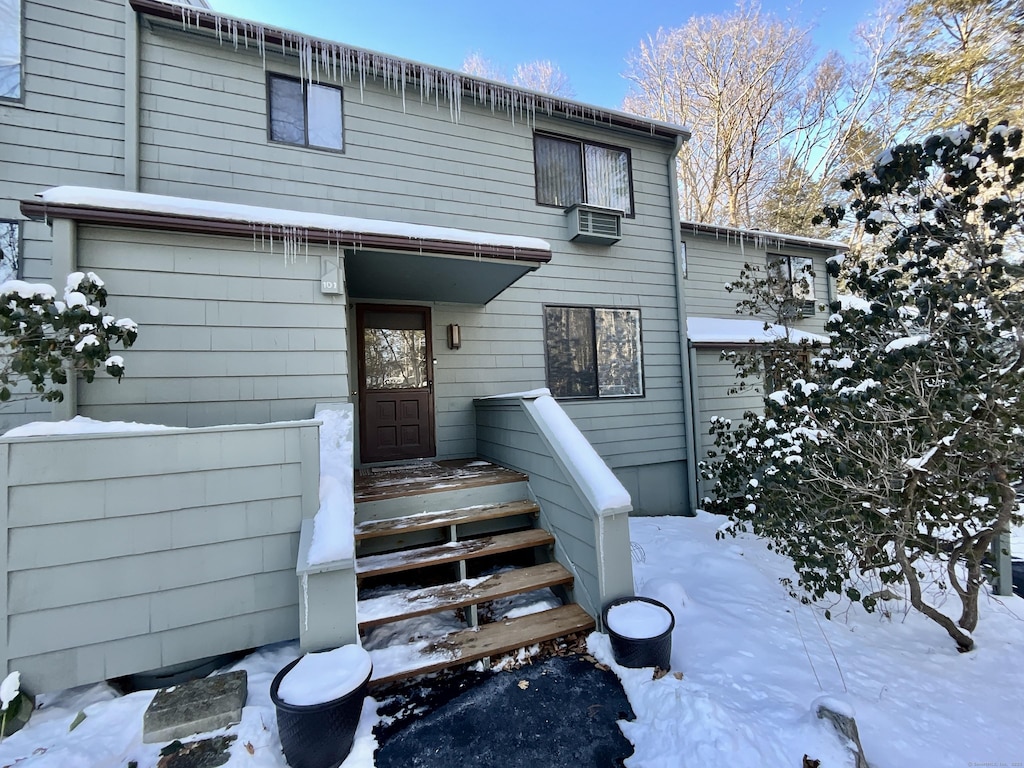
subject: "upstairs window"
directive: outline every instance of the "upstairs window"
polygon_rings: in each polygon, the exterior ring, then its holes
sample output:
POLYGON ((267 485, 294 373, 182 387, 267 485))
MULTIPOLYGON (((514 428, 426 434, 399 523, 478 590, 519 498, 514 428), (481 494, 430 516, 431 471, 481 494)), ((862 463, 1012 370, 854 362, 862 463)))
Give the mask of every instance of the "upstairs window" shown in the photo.
POLYGON ((269 75, 268 83, 269 99, 269 134, 272 141, 341 151, 344 147, 343 138, 343 101, 341 88, 311 83, 277 75, 269 75))
POLYGON ((785 308, 791 308, 794 315, 799 314, 803 316, 813 315, 815 311, 814 273, 812 259, 808 257, 788 256, 776 254, 768 254, 768 279, 777 295, 784 299, 792 299, 785 308))
POLYGON ((633 214, 630 150, 577 140, 535 133, 534 142, 536 197, 538 204, 565 208, 582 203, 621 211, 629 217, 633 214))
POLYGON ((632 309, 548 306, 545 310, 545 327, 547 383, 552 395, 558 398, 598 398, 643 396, 642 352, 639 309, 632 309))
POLYGON ((21 2, 17 0, 0 0, 0 99, 20 100, 22 93, 22 21, 21 2))
POLYGON ((0 284, 13 279, 17 279, 20 275, 20 223, 16 221, 10 221, 0 220, 0 284))

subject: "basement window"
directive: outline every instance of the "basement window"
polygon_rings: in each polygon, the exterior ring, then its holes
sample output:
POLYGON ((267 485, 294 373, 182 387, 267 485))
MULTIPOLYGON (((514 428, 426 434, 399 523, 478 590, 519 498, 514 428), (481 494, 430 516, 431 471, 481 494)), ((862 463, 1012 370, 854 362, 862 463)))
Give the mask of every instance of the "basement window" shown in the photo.
POLYGON ((544 308, 547 385, 555 398, 602 398, 643 396, 643 377, 640 310, 636 309, 548 306, 544 308))
POLYGON ((289 144, 341 151, 344 147, 343 136, 343 92, 341 88, 313 83, 307 83, 296 79, 272 74, 268 76, 269 136, 271 141, 289 144))

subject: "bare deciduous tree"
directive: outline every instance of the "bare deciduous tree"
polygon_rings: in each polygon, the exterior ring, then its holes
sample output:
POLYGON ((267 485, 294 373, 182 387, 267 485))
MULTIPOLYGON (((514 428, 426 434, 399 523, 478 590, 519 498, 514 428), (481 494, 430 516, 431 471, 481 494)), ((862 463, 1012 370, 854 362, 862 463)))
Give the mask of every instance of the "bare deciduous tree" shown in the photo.
POLYGON ((537 91, 566 98, 574 98, 576 94, 567 75, 556 64, 549 60, 538 60, 516 66, 513 72, 512 81, 515 85, 537 91))
POLYGON ((507 82, 507 78, 503 73, 492 61, 488 59, 479 51, 473 51, 465 57, 460 68, 464 72, 472 76, 503 82, 507 82))
MULTIPOLYGON (((858 31, 860 51, 856 65, 833 53, 816 63, 809 28, 764 13, 753 3, 728 14, 696 17, 680 28, 660 31, 631 56, 627 76, 633 84, 624 106, 628 111, 690 127, 693 136, 682 150, 680 168, 681 207, 684 218, 743 226, 759 226, 807 233, 811 214, 819 208, 829 181, 846 161, 846 150, 866 134, 879 134, 886 103, 878 95, 880 60, 889 51, 891 14, 883 13, 858 31)), ((891 136, 883 134, 878 140, 879 149, 891 136)))
POLYGON ((512 84, 519 87, 570 99, 576 96, 568 75, 556 64, 549 60, 537 60, 516 65, 510 79, 505 72, 492 61, 477 51, 466 56, 460 69, 469 75, 512 84))

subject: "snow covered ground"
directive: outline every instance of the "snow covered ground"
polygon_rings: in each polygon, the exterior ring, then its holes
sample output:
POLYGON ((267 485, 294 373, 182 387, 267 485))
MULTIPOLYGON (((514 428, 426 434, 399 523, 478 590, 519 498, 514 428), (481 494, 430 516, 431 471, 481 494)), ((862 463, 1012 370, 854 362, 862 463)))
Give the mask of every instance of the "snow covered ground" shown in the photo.
MULTIPOLYGON (((631 521, 632 539, 643 548, 643 561, 633 565, 638 592, 670 603, 678 621, 673 636, 673 670, 683 674, 652 681, 645 673, 618 669, 638 719, 623 728, 637 750, 629 766, 799 766, 804 753, 831 767, 837 741, 811 714, 812 702, 825 694, 844 701, 855 710, 865 754, 873 767, 1024 765, 1024 599, 982 596, 976 651, 961 655, 941 627, 890 602, 891 619, 855 608, 827 622, 819 610, 790 599, 777 579, 794 575, 790 563, 752 537, 713 539, 722 518, 702 514, 699 518, 638 518, 631 521)), ((590 644, 600 659, 609 660, 607 637, 596 634, 590 644)))
MULTIPOLYGON (((1024 756, 1024 600, 984 597, 976 651, 962 656, 940 628, 892 603, 889 618, 854 609, 827 622, 818 610, 791 600, 777 579, 792 573, 789 563, 752 538, 714 540, 720 519, 704 514, 697 518, 639 518, 631 521, 632 538, 641 556, 634 566, 638 591, 668 603, 676 615, 671 674, 653 681, 650 672, 615 667, 607 637, 596 633, 590 637, 591 651, 620 675, 637 717, 621 727, 636 749, 627 766, 755 767, 800 766, 804 753, 830 767, 850 765, 836 735, 812 716, 812 703, 826 694, 855 710, 865 751, 873 768, 920 766, 1022 765, 1024 756)), ((25 729, 0 743, 0 766, 77 768, 87 766, 155 766, 160 745, 141 744, 142 715, 153 693, 117 697, 105 684, 48 697, 25 729), (86 719, 70 733, 68 727, 81 709, 86 719)), ((227 766, 284 767, 269 692, 272 676, 298 653, 294 645, 267 647, 235 666, 249 670, 249 698, 241 724, 228 731, 238 735, 227 766)), ((373 767, 375 703, 368 698, 354 750, 344 768, 373 767)))

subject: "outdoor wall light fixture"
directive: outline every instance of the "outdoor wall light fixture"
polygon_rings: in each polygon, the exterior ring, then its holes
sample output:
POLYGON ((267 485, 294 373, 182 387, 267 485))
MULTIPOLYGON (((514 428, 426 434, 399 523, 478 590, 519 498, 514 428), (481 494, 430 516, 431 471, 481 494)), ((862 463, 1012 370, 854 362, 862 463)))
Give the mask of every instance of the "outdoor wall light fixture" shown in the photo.
POLYGON ((456 350, 461 347, 461 330, 459 324, 448 324, 447 329, 448 345, 449 349, 456 350))

